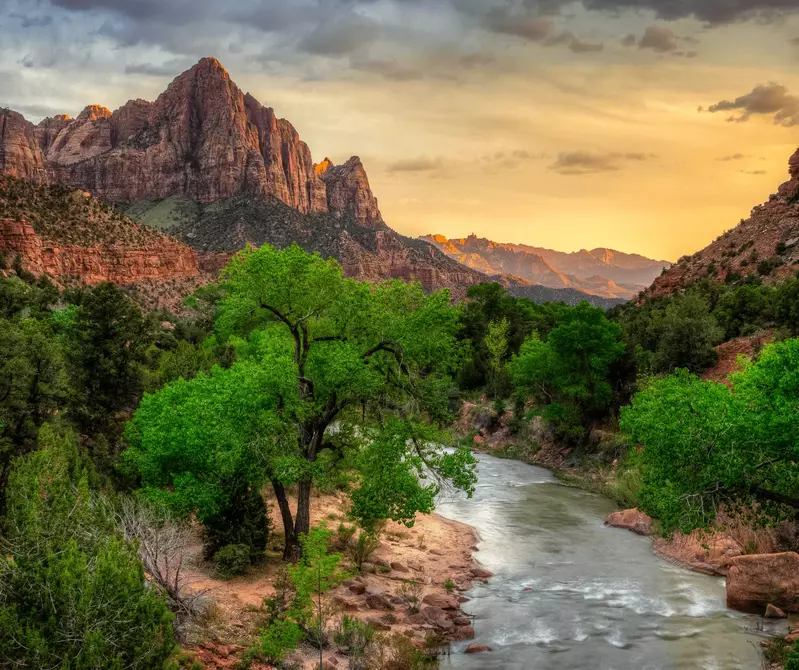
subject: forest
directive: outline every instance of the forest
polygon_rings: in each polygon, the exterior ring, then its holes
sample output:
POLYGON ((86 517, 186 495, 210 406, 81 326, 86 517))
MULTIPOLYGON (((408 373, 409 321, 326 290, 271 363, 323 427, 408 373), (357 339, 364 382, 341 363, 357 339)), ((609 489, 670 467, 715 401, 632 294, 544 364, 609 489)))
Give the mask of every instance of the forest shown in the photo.
MULTIPOLYGON (((339 629, 327 631, 316 597, 346 577, 341 552, 365 553, 386 519, 412 526, 416 513, 431 513, 441 489, 472 494, 477 478, 472 439, 452 436, 463 399, 485 397, 522 440, 537 419, 576 462, 615 466, 617 495, 658 520, 663 533, 713 527, 720 516, 738 515, 778 530, 787 551, 799 549, 796 411, 799 387, 799 276, 775 285, 734 277, 726 285, 703 280, 679 295, 636 300, 607 312, 584 303, 572 307, 511 297, 498 283, 473 286, 465 302, 453 305, 447 290, 426 295, 419 284, 396 280, 374 285, 345 278, 339 264, 293 247, 278 251, 267 245, 238 253, 215 283, 197 290, 180 313, 144 313, 125 291, 109 283, 64 289, 9 262, 0 279, 0 631, 0 667, 177 668, 185 664, 180 649, 209 606, 182 581, 180 563, 162 561, 197 526, 202 530, 203 554, 220 575, 233 576, 264 560, 267 544, 279 539, 287 572, 280 591, 263 605, 264 624, 246 659, 277 664, 301 641, 343 640, 363 658, 359 667, 424 668, 426 657, 346 617, 339 629), (320 490, 345 492, 350 502, 351 535, 311 524, 312 494, 320 490), (718 344, 767 331, 770 339, 722 382, 701 376, 718 362, 718 344), (279 524, 269 523, 269 508, 277 509, 279 524)), ((785 667, 799 669, 799 650, 785 667)))

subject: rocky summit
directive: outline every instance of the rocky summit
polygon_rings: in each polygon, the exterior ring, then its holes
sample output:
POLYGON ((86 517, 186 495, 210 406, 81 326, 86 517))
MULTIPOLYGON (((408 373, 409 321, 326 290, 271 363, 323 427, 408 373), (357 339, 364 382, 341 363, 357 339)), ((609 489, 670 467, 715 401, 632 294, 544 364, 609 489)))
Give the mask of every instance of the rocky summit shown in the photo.
MULTIPOLYGON (((34 125, 12 109, 0 109, 0 174, 41 185, 77 189, 110 203, 136 221, 174 236, 201 253, 200 264, 205 270, 217 269, 246 244, 284 246, 296 242, 306 249, 339 259, 347 275, 371 281, 394 277, 419 280, 428 291, 449 287, 455 299, 463 299, 469 286, 490 280, 500 280, 511 292, 537 301, 558 300, 573 304, 583 299, 607 307, 629 296, 623 291, 588 291, 572 282, 549 282, 508 269, 468 267, 427 242, 403 237, 385 224, 361 160, 354 156, 338 166, 328 158, 315 165, 309 149, 292 125, 236 86, 223 66, 214 58, 205 58, 176 78, 154 102, 135 98, 114 111, 95 104, 87 106, 75 119, 63 113, 34 125)), ((86 276, 87 281, 111 274, 98 271, 86 276)), ((26 223, 5 213, 8 222, 26 223)))

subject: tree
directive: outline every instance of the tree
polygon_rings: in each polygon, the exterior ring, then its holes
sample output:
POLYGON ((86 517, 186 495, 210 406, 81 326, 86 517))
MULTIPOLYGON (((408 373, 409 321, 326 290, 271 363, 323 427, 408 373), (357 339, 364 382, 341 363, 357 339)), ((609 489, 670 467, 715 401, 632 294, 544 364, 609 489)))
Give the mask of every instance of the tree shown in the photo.
POLYGON ((78 297, 79 303, 69 337, 67 355, 74 392, 69 411, 78 425, 88 433, 103 431, 118 418, 119 413, 132 411, 142 395, 142 366, 151 341, 145 321, 135 303, 113 284, 103 283, 84 291, 78 297))
POLYGON ((722 339, 723 334, 714 317, 710 314, 707 303, 698 295, 690 293, 674 299, 667 305, 662 320, 654 325, 658 330, 655 354, 655 366, 658 371, 671 372, 679 368, 700 372, 714 365, 718 359, 718 355, 714 348, 722 339))
POLYGON ((115 534, 109 503, 89 488, 89 479, 72 438, 57 435, 48 425, 40 430, 41 449, 19 460, 9 481, 5 534, 0 540, 0 660, 2 667, 67 667, 77 670, 101 668, 160 670, 173 649, 172 616, 158 592, 148 584, 134 548, 115 534))
POLYGON ((611 365, 624 353, 624 345, 620 340, 621 329, 619 325, 608 320, 601 309, 592 307, 585 301, 576 307, 562 310, 556 325, 544 342, 535 335, 527 340, 511 365, 513 380, 518 390, 533 397, 546 406, 545 415, 565 437, 578 440, 584 437, 586 427, 592 418, 605 412, 613 399, 613 390, 610 379, 611 365))
POLYGON ((564 306, 558 303, 535 304, 527 299, 510 296, 504 287, 496 283, 486 283, 469 287, 466 301, 462 307, 458 338, 469 344, 469 351, 459 371, 459 381, 462 387, 477 388, 489 382, 491 371, 491 354, 487 347, 487 339, 490 324, 507 323, 507 348, 501 358, 501 364, 507 363, 510 357, 517 354, 525 339, 535 331, 543 338, 554 326, 558 312, 564 306))
MULTIPOLYGON (((450 417, 450 374, 457 366, 459 349, 454 339, 458 316, 445 291, 426 296, 419 285, 395 281, 372 285, 344 278, 338 263, 307 254, 295 245, 280 252, 268 246, 240 253, 224 271, 226 297, 219 306, 216 328, 217 339, 235 343, 238 358, 229 370, 216 369, 189 382, 175 382, 144 401, 132 424, 130 461, 137 465, 144 486, 201 506, 221 495, 219 488, 198 487, 207 495, 190 499, 178 491, 215 478, 219 470, 243 463, 255 464, 272 485, 282 517, 287 557, 296 560, 300 551, 299 537, 310 530, 310 496, 314 480, 322 475, 323 453, 338 455, 361 442, 350 426, 370 424, 378 428, 392 415, 414 420, 444 421, 450 417), (297 507, 291 511, 286 486, 297 485, 297 507), (212 427, 209 435, 198 426, 212 427), (206 402, 204 388, 212 395, 206 402), (180 444, 194 444, 191 451, 180 444)), ((396 458, 419 457, 426 474, 455 482, 472 490, 474 461, 419 440, 409 440, 396 458)))
POLYGON ((500 390, 500 376, 502 372, 504 360, 508 349, 508 339, 509 323, 505 317, 500 321, 491 321, 488 326, 488 331, 484 340, 485 346, 489 354, 488 363, 490 388, 493 395, 497 397, 500 390))
POLYGON ((721 503, 735 506, 757 500, 764 510, 779 514, 779 506, 799 510, 799 475, 794 464, 799 457, 799 441, 796 436, 795 419, 799 404, 799 340, 791 340, 764 348, 759 360, 732 377, 733 387, 701 380, 684 370, 666 379, 658 380, 636 395, 631 406, 622 410, 621 428, 630 438, 644 446, 639 456, 644 482, 640 497, 643 510, 661 519, 666 530, 681 528, 689 530, 711 524, 721 503))

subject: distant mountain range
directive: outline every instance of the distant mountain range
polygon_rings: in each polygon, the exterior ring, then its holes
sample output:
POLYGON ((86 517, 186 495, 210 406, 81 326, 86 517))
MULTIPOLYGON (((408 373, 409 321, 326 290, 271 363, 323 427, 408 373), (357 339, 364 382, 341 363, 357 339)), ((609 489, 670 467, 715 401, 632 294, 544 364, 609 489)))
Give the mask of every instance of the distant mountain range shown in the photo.
MULTIPOLYGON (((449 287, 455 299, 462 299, 471 285, 498 280, 512 293, 539 301, 558 300, 573 304, 583 299, 607 308, 632 295, 640 279, 639 267, 599 261, 598 267, 617 267, 625 283, 612 286, 605 279, 580 279, 553 265, 552 277, 525 270, 524 263, 497 265, 495 257, 479 267, 441 251, 436 244, 404 237, 385 224, 362 162, 355 156, 338 166, 328 159, 314 164, 310 151, 292 125, 236 86, 217 59, 205 58, 177 77, 153 103, 135 98, 115 111, 90 104, 74 119, 62 114, 33 124, 13 110, 0 109, 0 175, 7 177, 0 185, 0 251, 36 256, 23 260, 34 270, 53 272, 70 281, 168 281, 173 274, 182 284, 206 280, 237 250, 249 243, 284 247, 292 242, 340 261, 347 275, 371 281, 395 277, 419 280, 428 291, 449 287), (35 211, 26 210, 17 197, 26 182, 37 187, 31 194, 43 206, 35 211), (106 212, 101 221, 93 214, 108 203, 128 216, 117 218, 106 212), (159 238, 143 235, 133 220, 165 233, 159 238), (59 215, 61 207, 69 207, 69 218, 59 215), (122 267, 133 257, 139 259, 129 268, 122 267), (88 253, 80 253, 80 244, 87 244, 88 253), (172 244, 169 255, 158 251, 172 244), (40 245, 45 256, 37 256, 40 245)), ((516 249, 520 258, 533 257, 520 246, 516 249)))
POLYGON ((584 293, 611 299, 631 299, 651 284, 671 264, 665 261, 658 261, 635 254, 628 254, 605 248, 567 253, 528 245, 496 242, 473 235, 458 239, 448 239, 442 235, 433 234, 420 238, 433 244, 450 257, 472 268, 490 275, 512 275, 531 282, 556 289, 571 288, 584 293))

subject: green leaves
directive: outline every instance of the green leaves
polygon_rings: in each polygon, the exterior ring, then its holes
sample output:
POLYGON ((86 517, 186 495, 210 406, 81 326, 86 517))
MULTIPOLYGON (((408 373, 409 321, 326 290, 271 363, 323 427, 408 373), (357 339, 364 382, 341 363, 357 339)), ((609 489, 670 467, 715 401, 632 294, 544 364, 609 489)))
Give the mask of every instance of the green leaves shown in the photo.
POLYGON ((641 500, 645 510, 661 519, 666 529, 681 528, 688 530, 711 523, 721 503, 735 505, 757 499, 768 508, 776 503, 799 505, 799 474, 794 464, 799 456, 795 425, 799 402, 799 339, 765 347, 759 360, 733 376, 733 390, 723 384, 703 381, 685 371, 652 383, 635 397, 631 407, 622 409, 621 429, 644 447, 640 455, 644 478, 641 500))
POLYGON ((585 432, 585 415, 604 412, 611 403, 613 390, 610 379, 611 365, 624 353, 624 344, 620 341, 621 329, 619 325, 608 320, 601 309, 592 307, 586 301, 574 308, 563 308, 559 314, 556 326, 549 334, 545 343, 535 334, 524 343, 519 354, 511 363, 512 377, 517 388, 547 406, 545 417, 556 426, 563 437, 579 440, 585 432))

